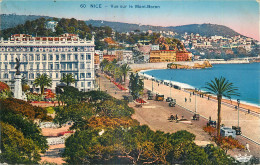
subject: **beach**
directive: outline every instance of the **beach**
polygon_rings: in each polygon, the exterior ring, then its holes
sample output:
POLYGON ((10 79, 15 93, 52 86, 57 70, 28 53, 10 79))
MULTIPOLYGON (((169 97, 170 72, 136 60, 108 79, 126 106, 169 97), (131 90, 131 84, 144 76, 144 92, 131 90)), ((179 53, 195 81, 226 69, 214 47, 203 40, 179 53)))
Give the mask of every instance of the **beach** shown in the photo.
MULTIPOLYGON (((153 93, 163 94, 165 98, 170 97, 170 96, 174 99, 176 99, 177 104, 191 111, 195 112, 195 105, 197 104, 196 113, 200 114, 200 116, 207 118, 211 117, 211 120, 217 121, 217 103, 215 99, 208 100, 207 96, 202 98, 201 97, 191 94, 187 91, 175 89, 171 87, 161 84, 154 81, 144 79, 144 88, 151 90, 153 85, 153 93), (186 97, 186 102, 184 101, 186 97), (197 103, 195 103, 195 99, 196 101, 197 103)), ((243 135, 259 143, 260 143, 260 124, 259 115, 257 116, 250 114, 247 112, 239 111, 239 125, 241 129, 243 135)), ((229 127, 236 126, 238 125, 238 112, 233 106, 229 106, 229 104, 222 104, 222 109, 221 113, 222 119, 222 124, 229 127)), ((251 109, 260 112, 258 107, 249 106, 245 104, 239 106, 242 106, 247 109, 251 109)), ((236 104, 233 100, 232 103, 236 104)), ((228 99, 226 102, 230 102, 228 99)))

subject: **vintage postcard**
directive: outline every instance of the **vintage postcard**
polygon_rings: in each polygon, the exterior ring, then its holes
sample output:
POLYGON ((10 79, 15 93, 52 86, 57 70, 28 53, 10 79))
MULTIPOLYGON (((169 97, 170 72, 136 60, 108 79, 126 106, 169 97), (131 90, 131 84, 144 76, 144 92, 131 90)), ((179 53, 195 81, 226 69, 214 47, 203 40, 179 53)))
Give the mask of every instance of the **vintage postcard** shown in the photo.
POLYGON ((0 120, 1 138, 0 163, 13 164, 189 164, 260 164, 260 93, 259 0, 214 0, 210 1, 198 0, 151 0, 147 1, 137 0, 87 0, 83 1, 63 0, 1 0, 0 43, 0 120))

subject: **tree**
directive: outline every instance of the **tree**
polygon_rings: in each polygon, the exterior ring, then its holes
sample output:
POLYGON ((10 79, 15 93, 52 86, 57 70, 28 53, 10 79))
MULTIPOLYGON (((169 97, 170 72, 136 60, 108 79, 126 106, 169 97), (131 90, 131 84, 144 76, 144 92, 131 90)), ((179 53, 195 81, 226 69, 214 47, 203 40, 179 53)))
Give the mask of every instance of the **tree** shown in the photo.
POLYGON ((71 74, 66 74, 64 73, 60 81, 66 83, 67 87, 68 86, 70 85, 68 84, 75 83, 75 78, 74 80, 73 74, 69 73, 71 74))
POLYGON ((36 146, 32 139, 28 139, 24 137, 23 133, 16 129, 12 126, 3 122, 0 122, 1 130, 1 149, 0 158, 1 156, 0 162, 2 163, 15 164, 37 164, 37 163, 40 159, 39 149, 37 145, 36 146))
POLYGON ((44 92, 44 90, 45 85, 47 87, 51 87, 52 83, 52 81, 50 77, 46 74, 44 73, 45 74, 38 75, 34 82, 34 83, 36 86, 40 86, 41 94, 42 96, 44 92))
POLYGON ((123 73, 124 79, 124 83, 126 79, 126 77, 128 72, 132 70, 131 69, 127 64, 123 64, 120 68, 121 68, 121 72, 123 73))
POLYGON ((131 95, 132 95, 134 99, 138 98, 142 92, 144 88, 144 84, 142 80, 139 78, 138 74, 135 75, 132 73, 131 72, 129 84, 129 88, 131 91, 131 95))
POLYGON ((222 98, 223 96, 229 98, 234 95, 236 96, 240 96, 239 95, 236 91, 238 90, 237 88, 233 86, 233 83, 231 83, 223 77, 219 77, 221 78, 215 78, 214 81, 212 79, 211 81, 206 83, 206 87, 205 88, 209 91, 206 93, 209 93, 217 95, 218 105, 218 114, 217 131, 217 136, 220 136, 220 132, 221 116, 221 104, 222 98))

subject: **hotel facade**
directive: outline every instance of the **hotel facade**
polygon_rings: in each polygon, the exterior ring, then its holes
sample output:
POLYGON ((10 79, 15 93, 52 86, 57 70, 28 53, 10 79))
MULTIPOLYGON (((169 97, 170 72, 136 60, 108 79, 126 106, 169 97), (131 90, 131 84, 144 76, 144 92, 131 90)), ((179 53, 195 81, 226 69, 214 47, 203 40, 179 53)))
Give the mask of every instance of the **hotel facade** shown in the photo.
POLYGON ((95 85, 94 54, 95 50, 94 37, 92 37, 92 40, 80 39, 76 34, 67 34, 57 37, 34 37, 24 34, 17 34, 12 36, 7 40, 0 39, 0 81, 6 82, 13 89, 15 73, 16 59, 17 57, 20 61, 20 71, 22 76, 26 80, 32 91, 39 92, 39 87, 35 87, 33 83, 36 77, 41 74, 47 74, 52 80, 52 87, 47 87, 53 90, 59 84, 63 74, 73 74, 76 81, 75 84, 70 84, 82 91, 86 91, 93 90, 95 85))

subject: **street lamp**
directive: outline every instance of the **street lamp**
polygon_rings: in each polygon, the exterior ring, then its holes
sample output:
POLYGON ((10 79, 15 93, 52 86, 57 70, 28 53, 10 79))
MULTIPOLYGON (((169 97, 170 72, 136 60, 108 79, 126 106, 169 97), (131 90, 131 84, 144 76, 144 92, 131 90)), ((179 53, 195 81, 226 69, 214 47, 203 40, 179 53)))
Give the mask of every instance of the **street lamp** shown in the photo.
MULTIPOLYGON (((170 98, 171 96, 171 89, 172 85, 171 87, 172 84, 169 85, 170 89, 170 98)), ((172 81, 172 76, 171 79, 172 81)))
POLYGON ((152 93, 153 91, 153 74, 152 76, 152 93))
POLYGON ((238 129, 239 127, 239 109, 240 99, 237 99, 238 108, 237 106, 238 114, 238 129))

